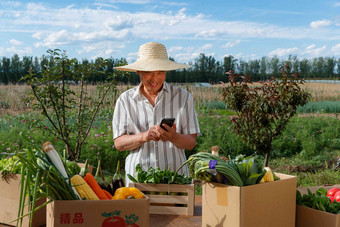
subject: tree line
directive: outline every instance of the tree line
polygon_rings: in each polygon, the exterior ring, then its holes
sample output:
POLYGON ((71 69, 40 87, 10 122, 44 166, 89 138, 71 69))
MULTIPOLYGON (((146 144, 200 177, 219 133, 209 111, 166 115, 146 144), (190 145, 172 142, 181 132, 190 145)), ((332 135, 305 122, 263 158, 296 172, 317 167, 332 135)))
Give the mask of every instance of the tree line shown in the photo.
MULTIPOLYGON (((280 67, 287 65, 291 73, 298 73, 299 77, 306 79, 340 79, 340 58, 330 57, 320 57, 309 59, 300 59, 296 56, 291 55, 284 59, 281 59, 276 56, 270 57, 263 57, 260 59, 254 59, 246 60, 234 58, 232 55, 226 56, 221 60, 217 60, 212 56, 208 56, 202 53, 194 61, 188 63, 192 68, 184 70, 171 71, 167 73, 167 81, 179 83, 206 82, 211 83, 227 82, 228 78, 224 73, 232 70, 236 73, 242 75, 250 75, 253 81, 265 80, 280 74, 280 67)), ((40 57, 24 56, 21 59, 18 54, 14 54, 11 58, 5 57, 0 58, 0 83, 5 84, 14 84, 20 82, 20 78, 28 74, 31 68, 38 76, 42 74, 43 70, 53 64, 49 56, 44 55, 40 57)), ((105 80, 107 75, 114 71, 113 67, 122 62, 127 63, 126 59, 118 59, 112 57, 106 60, 111 64, 103 70, 107 73, 98 75, 91 76, 90 80, 94 83, 100 82, 105 80)), ((121 78, 119 82, 135 84, 139 82, 139 76, 131 72, 129 77, 121 78)), ((91 60, 83 59, 77 62, 80 64, 96 63, 99 59, 91 60)), ((170 57, 170 60, 176 60, 170 57)))

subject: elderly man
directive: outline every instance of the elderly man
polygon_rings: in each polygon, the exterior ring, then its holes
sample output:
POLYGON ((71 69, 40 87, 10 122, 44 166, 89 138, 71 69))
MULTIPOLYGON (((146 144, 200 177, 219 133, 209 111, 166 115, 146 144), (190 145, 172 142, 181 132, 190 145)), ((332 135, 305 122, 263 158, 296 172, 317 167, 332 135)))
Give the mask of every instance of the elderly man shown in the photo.
MULTIPOLYGON (((151 42, 140 46, 137 61, 131 64, 114 69, 135 72, 140 76, 140 82, 139 86, 126 91, 120 95, 117 101, 113 116, 113 136, 115 147, 120 151, 130 150, 130 154, 126 157, 125 168, 125 173, 134 176, 136 164, 140 164, 142 168, 145 172, 149 167, 175 170, 179 168, 182 163, 186 161, 185 149, 190 150, 194 148, 196 144, 196 135, 200 134, 200 131, 196 113, 194 108, 193 99, 189 92, 181 88, 173 86, 165 82, 167 71, 191 67, 184 64, 180 64, 169 60, 165 46, 159 43, 151 42), (160 123, 163 118, 176 118, 172 127, 162 123, 164 129, 160 127, 160 123)), ((182 174, 189 175, 187 167, 180 170, 182 174)), ((128 187, 129 179, 125 176, 125 182, 128 187)))

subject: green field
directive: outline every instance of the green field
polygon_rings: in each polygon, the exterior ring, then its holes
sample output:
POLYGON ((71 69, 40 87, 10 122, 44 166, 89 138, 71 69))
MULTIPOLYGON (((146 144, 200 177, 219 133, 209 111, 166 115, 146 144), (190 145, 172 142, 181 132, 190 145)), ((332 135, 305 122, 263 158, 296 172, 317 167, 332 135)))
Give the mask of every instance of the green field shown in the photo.
MULTIPOLYGON (((270 157, 269 164, 275 171, 298 176, 298 187, 340 183, 340 174, 339 169, 335 169, 337 160, 340 156, 340 122, 338 114, 340 110, 340 103, 339 99, 340 85, 332 87, 314 84, 307 87, 311 92, 313 101, 303 107, 299 107, 298 114, 292 118, 281 136, 273 142, 274 151, 270 157)), ((233 127, 230 122, 230 118, 234 113, 226 109, 224 104, 220 99, 220 86, 212 88, 196 88, 189 85, 181 85, 192 93, 198 115, 201 132, 201 136, 197 137, 197 146, 191 151, 187 151, 187 156, 200 151, 210 152, 212 146, 218 146, 220 155, 232 158, 239 154, 251 155, 257 153, 239 139, 233 131, 233 127)), ((31 124, 37 117, 37 113, 32 113, 22 102, 22 98, 27 92, 28 86, 11 86, 3 86, 0 95, 2 102, 7 104, 0 106, 0 146, 1 158, 6 158, 6 154, 21 150, 25 148, 19 134, 24 133, 33 142, 40 145, 47 141, 51 141, 61 154, 64 149, 64 143, 49 135, 48 130, 37 130, 31 124)), ((107 177, 111 177, 116 168, 118 159, 123 164, 128 152, 118 152, 113 145, 111 125, 113 106, 106 106, 97 116, 82 151, 81 160, 89 159, 91 165, 95 165, 100 158, 107 177)), ((127 90, 129 86, 120 87, 120 92, 127 90)), ((46 120, 46 128, 50 126, 46 120)))

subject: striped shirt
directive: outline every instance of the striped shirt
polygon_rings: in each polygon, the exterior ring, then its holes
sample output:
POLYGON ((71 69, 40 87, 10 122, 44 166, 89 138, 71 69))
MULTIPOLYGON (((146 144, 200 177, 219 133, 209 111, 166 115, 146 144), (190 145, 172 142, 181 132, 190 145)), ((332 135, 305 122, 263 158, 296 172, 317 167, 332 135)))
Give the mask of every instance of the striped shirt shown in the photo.
MULTIPOLYGON (((184 134, 200 134, 199 125, 196 112, 194 108, 193 99, 189 92, 181 88, 173 86, 165 82, 162 89, 158 94, 154 107, 140 91, 140 85, 136 87, 123 92, 117 100, 113 116, 113 139, 123 135, 132 135, 147 131, 151 127, 159 124, 163 118, 175 118, 176 129, 177 133, 184 134)), ((143 170, 147 171, 149 167, 176 170, 186 161, 185 150, 177 147, 172 143, 168 141, 165 142, 161 141, 150 141, 143 144, 138 148, 131 150, 125 161, 125 173, 134 176, 136 164, 140 164, 143 170)), ((188 166, 184 166, 179 173, 189 176, 188 166)), ((125 178, 126 186, 130 182, 126 174, 125 178)))

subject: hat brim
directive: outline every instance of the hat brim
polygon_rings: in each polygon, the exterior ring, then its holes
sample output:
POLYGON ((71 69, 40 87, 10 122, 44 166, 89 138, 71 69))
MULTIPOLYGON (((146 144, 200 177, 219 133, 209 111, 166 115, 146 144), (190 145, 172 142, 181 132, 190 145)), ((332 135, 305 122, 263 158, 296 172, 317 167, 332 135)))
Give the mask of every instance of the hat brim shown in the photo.
POLYGON ((191 68, 192 66, 184 64, 174 62, 174 61, 159 59, 152 59, 148 60, 138 60, 135 62, 128 65, 116 67, 114 67, 114 69, 119 70, 132 72, 143 71, 169 71, 179 69, 191 68))

